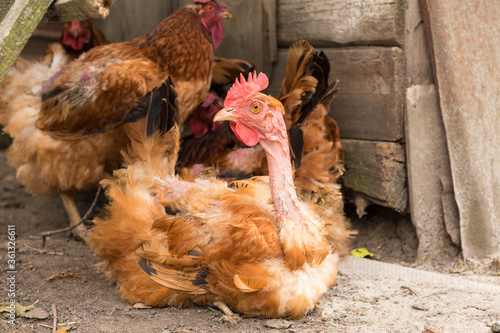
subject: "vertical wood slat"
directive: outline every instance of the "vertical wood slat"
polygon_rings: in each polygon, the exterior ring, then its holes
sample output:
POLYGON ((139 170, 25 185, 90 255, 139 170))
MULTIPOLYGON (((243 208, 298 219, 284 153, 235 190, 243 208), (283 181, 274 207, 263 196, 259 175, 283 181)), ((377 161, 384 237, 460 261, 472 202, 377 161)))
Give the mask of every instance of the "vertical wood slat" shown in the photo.
POLYGON ((464 259, 477 259, 500 258, 500 147, 498 136, 500 129, 500 114, 497 109, 500 104, 500 84, 498 72, 500 61, 500 31, 497 26, 500 15, 500 3, 495 0, 485 0, 480 7, 470 2, 459 3, 452 0, 443 0, 437 1, 421 0, 423 16, 433 62, 439 95, 441 114, 443 119, 451 164, 455 197, 460 215, 461 241, 464 259))

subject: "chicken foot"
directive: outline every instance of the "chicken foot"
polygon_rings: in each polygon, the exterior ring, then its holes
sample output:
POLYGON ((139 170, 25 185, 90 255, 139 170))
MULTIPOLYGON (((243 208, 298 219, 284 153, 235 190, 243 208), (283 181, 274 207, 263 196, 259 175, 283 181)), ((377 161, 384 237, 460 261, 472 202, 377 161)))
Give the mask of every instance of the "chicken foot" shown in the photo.
POLYGON ((80 223, 82 219, 79 212, 73 197, 65 193, 59 193, 60 197, 65 209, 69 219, 70 227, 75 227, 71 231, 72 235, 77 239, 82 240, 86 242, 88 237, 86 228, 84 224, 80 223))
POLYGON ((211 304, 221 310, 225 315, 224 317, 223 315, 223 320, 234 324, 239 322, 241 318, 238 315, 233 313, 230 309, 224 302, 220 301, 215 301, 211 304))
MULTIPOLYGON (((73 230, 74 229, 84 222, 88 217, 92 211, 96 204, 102 187, 100 186, 97 191, 93 201, 89 209, 77 224, 71 225, 68 227, 56 230, 41 232, 43 248, 45 245, 46 237, 59 233, 73 230)), ((86 235, 86 231, 85 229, 84 236, 86 235)))

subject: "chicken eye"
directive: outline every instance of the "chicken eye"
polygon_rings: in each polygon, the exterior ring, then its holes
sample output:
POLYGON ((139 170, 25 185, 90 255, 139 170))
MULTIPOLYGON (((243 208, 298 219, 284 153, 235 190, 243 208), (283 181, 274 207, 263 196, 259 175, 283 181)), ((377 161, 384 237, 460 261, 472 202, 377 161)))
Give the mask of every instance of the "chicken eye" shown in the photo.
POLYGON ((213 10, 213 6, 211 5, 210 4, 207 8, 208 11, 212 11, 213 10))
POLYGON ((261 109, 261 105, 259 104, 254 104, 251 106, 251 110, 254 112, 259 112, 261 109))

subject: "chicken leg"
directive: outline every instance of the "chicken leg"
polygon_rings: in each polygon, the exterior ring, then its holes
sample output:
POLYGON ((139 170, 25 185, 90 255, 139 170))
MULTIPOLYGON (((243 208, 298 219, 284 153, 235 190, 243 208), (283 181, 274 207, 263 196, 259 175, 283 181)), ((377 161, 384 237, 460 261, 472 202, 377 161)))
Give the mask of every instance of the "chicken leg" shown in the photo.
POLYGON ((230 309, 224 302, 220 301, 215 301, 211 304, 221 310, 225 315, 222 320, 228 321, 227 322, 235 324, 239 322, 241 319, 238 315, 233 313, 230 309))
POLYGON ((75 202, 73 196, 69 195, 65 193, 59 193, 61 200, 62 201, 68 216, 70 224, 70 228, 76 225, 71 231, 74 237, 80 240, 86 241, 88 237, 86 228, 83 224, 79 224, 82 218, 81 217, 75 202))

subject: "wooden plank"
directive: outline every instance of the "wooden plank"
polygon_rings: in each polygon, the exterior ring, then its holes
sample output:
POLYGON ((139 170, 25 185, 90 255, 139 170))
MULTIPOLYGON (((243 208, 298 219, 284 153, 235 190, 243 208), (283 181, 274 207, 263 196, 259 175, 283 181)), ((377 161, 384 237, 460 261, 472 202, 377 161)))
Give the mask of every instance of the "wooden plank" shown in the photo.
POLYGON ((423 263, 430 260, 439 260, 456 251, 451 240, 459 241, 458 226, 458 220, 445 222, 444 207, 448 206, 449 199, 444 192, 442 181, 448 179, 452 193, 450 165, 443 122, 439 106, 438 94, 434 85, 415 85, 409 88, 407 95, 406 143, 408 162, 407 166, 411 217, 419 239, 419 245, 417 253, 417 262, 423 263))
POLYGON ((433 81, 432 72, 420 7, 419 0, 407 0, 408 5, 405 16, 405 52, 408 87, 406 97, 405 133, 406 143, 409 196, 409 209, 419 240, 417 255, 417 262, 422 263, 429 261, 441 260, 456 251, 456 246, 460 246, 460 231, 458 211, 454 196, 450 162, 446 140, 446 135, 439 105, 439 97, 433 81))
POLYGON ((325 1, 307 0, 278 0, 278 40, 280 47, 287 47, 297 40, 304 39, 319 47, 330 47, 342 44, 399 46, 403 43, 404 9, 402 0, 387 1, 383 0, 329 0, 325 1))
POLYGON ((399 212, 403 212, 406 210, 408 198, 406 185, 405 150, 404 146, 398 143, 392 142, 383 142, 343 139, 342 141, 342 147, 345 153, 346 165, 346 172, 343 178, 344 186, 358 192, 365 194, 376 203, 385 206, 392 208, 399 212))
MULTIPOLYGON (((330 60, 332 68, 330 76, 331 80, 338 79, 340 89, 334 100, 330 114, 338 123, 342 138, 348 138, 381 141, 397 141, 404 138, 404 105, 406 89, 405 67, 404 56, 400 48, 394 47, 350 47, 334 49, 323 49, 330 60)), ((271 82, 270 92, 277 95, 286 67, 286 57, 289 49, 279 49, 278 56, 271 82)))
POLYGON ((336 120, 340 128, 342 137, 380 141, 396 141, 404 138, 404 104, 406 88, 405 68, 404 55, 400 48, 393 47, 389 48, 379 47, 359 47, 361 48, 331 49, 325 51, 332 64, 331 78, 339 79, 339 91, 335 98, 331 114, 336 120))
POLYGON ((89 18, 105 18, 109 13, 109 6, 111 6, 115 0, 56 0, 51 4, 41 22, 61 22, 77 20, 83 20, 89 18))
POLYGON ((0 82, 19 55, 22 49, 40 21, 52 1, 50 0, 18 0, 7 7, 2 7, 3 13, 3 19, 0 23, 0 82))
POLYGON ((470 2, 459 2, 452 0, 431 1, 421 0, 424 18, 428 31, 427 39, 432 50, 442 118, 444 122, 453 178, 454 191, 459 211, 463 255, 465 259, 500 259, 500 147, 498 136, 500 129, 500 114, 498 110, 500 103, 500 84, 498 69, 500 62, 500 30, 498 26, 500 14, 500 3, 496 0, 483 0, 480 7, 470 2))

